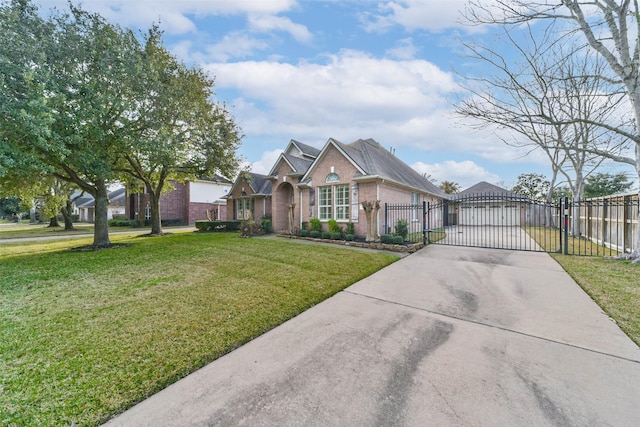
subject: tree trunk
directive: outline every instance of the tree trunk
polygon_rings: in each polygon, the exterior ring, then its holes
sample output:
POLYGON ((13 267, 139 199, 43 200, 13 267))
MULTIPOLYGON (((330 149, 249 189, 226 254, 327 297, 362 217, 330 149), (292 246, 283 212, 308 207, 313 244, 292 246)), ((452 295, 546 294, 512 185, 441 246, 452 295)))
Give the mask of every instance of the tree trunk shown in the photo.
POLYGON ((72 211, 72 201, 67 199, 65 207, 61 208, 61 213, 64 219, 64 223, 65 225, 64 230, 67 231, 74 230, 75 228, 73 224, 71 213, 72 211))
POLYGON ((105 248, 111 246, 108 229, 108 189, 105 181, 101 180, 96 183, 95 206, 94 240, 92 245, 96 248, 105 248))
POLYGON ((155 235, 159 236, 163 235, 163 232, 161 224, 161 218, 159 206, 160 196, 156 192, 149 188, 148 187, 148 191, 150 196, 151 218, 151 235, 155 235))
POLYGON ((55 216, 51 218, 48 226, 49 228, 53 228, 60 227, 57 216, 55 216))

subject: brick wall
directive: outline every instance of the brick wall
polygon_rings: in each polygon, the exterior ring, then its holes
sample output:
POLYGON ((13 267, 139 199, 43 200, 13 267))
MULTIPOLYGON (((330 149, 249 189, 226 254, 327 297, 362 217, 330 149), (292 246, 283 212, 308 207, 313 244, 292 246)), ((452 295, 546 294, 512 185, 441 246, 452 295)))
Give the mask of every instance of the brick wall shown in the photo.
MULTIPOLYGON (((216 209, 218 213, 217 220, 225 221, 227 217, 227 206, 224 204, 200 203, 191 202, 189 205, 188 225, 194 225, 196 221, 203 220, 208 220, 207 212, 216 209)), ((214 219, 214 215, 212 211, 211 216, 214 219)))
POLYGON ((164 194, 161 198, 160 203, 160 212, 162 220, 179 220, 185 224, 188 222, 188 199, 188 184, 172 183, 175 189, 169 193, 164 194))

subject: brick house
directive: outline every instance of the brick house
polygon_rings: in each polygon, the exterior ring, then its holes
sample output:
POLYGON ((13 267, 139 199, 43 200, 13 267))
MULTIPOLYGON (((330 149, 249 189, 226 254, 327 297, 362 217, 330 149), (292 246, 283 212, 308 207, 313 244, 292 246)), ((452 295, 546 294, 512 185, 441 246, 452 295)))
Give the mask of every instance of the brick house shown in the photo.
POLYGON ((267 180, 265 175, 247 172, 240 174, 227 196, 226 218, 236 220, 244 220, 250 217, 256 220, 271 216, 271 182, 267 180))
MULTIPOLYGON (((274 165, 268 177, 272 184, 272 218, 275 232, 294 232, 311 218, 318 218, 325 224, 330 219, 335 219, 342 225, 352 221, 357 235, 365 235, 367 226, 361 202, 378 200, 383 204, 419 204, 425 201, 434 203, 447 197, 442 191, 383 147, 374 139, 358 140, 347 145, 331 137, 320 151, 292 140, 287 148, 274 165)), ((378 235, 382 234, 382 219, 379 211, 376 221, 378 235)), ((441 223, 442 218, 431 218, 433 224, 441 223)), ((422 221, 417 216, 414 221, 422 221)))
MULTIPOLYGON (((228 218, 239 219, 247 219, 247 213, 251 212, 254 219, 259 219, 265 216, 272 216, 272 190, 273 172, 281 168, 286 174, 286 179, 292 182, 297 182, 305 173, 319 154, 320 150, 295 140, 291 140, 282 154, 278 158, 268 176, 252 173, 240 174, 235 183, 232 190, 227 198, 229 202, 227 209, 228 218)), ((284 219, 280 218, 281 224, 274 224, 274 230, 281 230, 286 229, 288 222, 286 216, 284 219)))
MULTIPOLYGON (((160 200, 160 214, 163 221, 184 225, 194 225, 197 220, 208 220, 208 215, 213 219, 226 220, 227 216, 226 200, 224 196, 228 194, 232 186, 232 181, 220 176, 216 176, 182 183, 170 182, 174 189, 170 192, 163 195, 160 200)), ((149 195, 144 193, 130 193, 125 206, 125 214, 130 219, 138 219, 140 214, 144 215, 146 219, 150 219, 150 212, 149 195)))

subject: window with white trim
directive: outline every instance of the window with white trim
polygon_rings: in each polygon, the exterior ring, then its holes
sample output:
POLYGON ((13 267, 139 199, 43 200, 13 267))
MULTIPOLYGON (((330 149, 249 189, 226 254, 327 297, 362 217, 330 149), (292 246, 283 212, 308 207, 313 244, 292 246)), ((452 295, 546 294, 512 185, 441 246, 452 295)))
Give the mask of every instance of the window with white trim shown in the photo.
POLYGON ((350 212, 350 189, 348 184, 342 184, 344 185, 326 186, 322 186, 318 188, 318 205, 319 219, 324 220, 335 219, 339 221, 348 221, 350 218, 349 214, 350 212))
POLYGON ((326 220, 331 219, 332 191, 332 186, 322 186, 318 188, 318 204, 319 220, 326 220))
POLYGON ((414 221, 418 221, 420 218, 420 210, 419 205, 420 203, 419 198, 419 194, 415 192, 411 192, 411 205, 413 205, 412 213, 412 217, 411 220, 414 221))
POLYGON ((336 185, 335 188, 335 207, 334 218, 337 220, 349 220, 349 185, 336 185))
POLYGON ((249 218, 249 214, 251 206, 251 200, 247 198, 245 199, 237 199, 236 202, 236 219, 241 220, 245 220, 249 218))

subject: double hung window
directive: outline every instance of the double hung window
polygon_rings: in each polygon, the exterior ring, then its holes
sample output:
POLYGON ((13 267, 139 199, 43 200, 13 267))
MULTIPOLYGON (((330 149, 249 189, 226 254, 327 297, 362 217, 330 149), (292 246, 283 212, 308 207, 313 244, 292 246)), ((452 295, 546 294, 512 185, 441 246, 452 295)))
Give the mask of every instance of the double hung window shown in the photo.
POLYGON ((349 184, 343 184, 345 185, 323 186, 318 188, 318 197, 319 219, 324 220, 335 219, 339 221, 345 221, 349 220, 349 211, 350 207, 349 196, 349 184))

